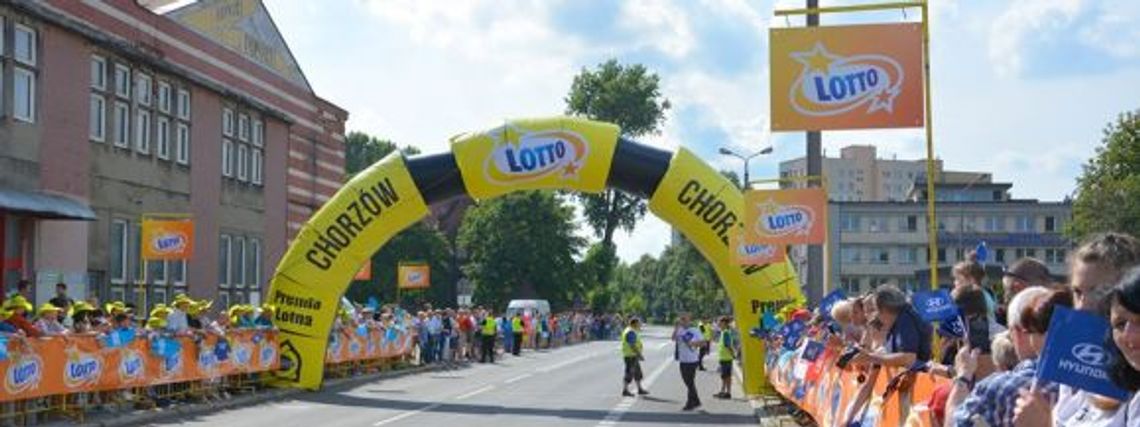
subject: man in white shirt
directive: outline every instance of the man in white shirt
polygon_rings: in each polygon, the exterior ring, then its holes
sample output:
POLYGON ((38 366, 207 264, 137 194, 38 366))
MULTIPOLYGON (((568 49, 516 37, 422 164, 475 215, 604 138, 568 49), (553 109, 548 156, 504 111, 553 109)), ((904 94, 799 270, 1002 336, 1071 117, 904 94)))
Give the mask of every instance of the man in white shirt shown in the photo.
POLYGON ((689 411, 702 406, 695 385, 695 377, 699 364, 699 349, 705 344, 701 331, 691 324, 691 317, 687 312, 680 316, 677 326, 675 327, 673 339, 677 344, 678 352, 677 357, 679 362, 682 379, 687 389, 687 401, 682 410, 689 411))

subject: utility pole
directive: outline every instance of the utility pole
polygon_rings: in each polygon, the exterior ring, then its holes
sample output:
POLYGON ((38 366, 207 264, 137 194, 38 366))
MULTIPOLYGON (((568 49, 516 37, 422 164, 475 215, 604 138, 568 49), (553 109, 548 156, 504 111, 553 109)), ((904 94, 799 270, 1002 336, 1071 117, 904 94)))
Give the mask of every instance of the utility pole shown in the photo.
MULTIPOLYGON (((808 262, 806 280, 804 284, 808 301, 813 304, 821 301, 824 280, 823 273, 823 248, 819 245, 807 245, 807 258, 808 262)), ((822 176, 822 139, 820 131, 807 131, 806 136, 806 148, 807 176, 822 176)), ((819 13, 810 13, 806 15, 807 27, 819 27, 819 13)), ((818 0, 806 0, 806 6, 809 10, 818 8, 818 0)), ((809 187, 821 185, 823 179, 815 179, 806 181, 809 187)))

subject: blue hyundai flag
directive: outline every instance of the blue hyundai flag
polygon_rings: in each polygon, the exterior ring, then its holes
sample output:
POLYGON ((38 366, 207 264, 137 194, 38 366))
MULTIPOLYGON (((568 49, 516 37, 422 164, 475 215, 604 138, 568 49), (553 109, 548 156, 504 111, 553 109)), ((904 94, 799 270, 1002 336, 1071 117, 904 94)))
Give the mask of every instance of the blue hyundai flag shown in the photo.
POLYGON ((803 352, 801 356, 803 360, 811 362, 815 362, 823 352, 825 348, 824 344, 820 342, 813 340, 809 340, 806 344, 803 352))
POLYGON ((164 359, 168 359, 177 354, 181 351, 181 345, 179 341, 174 339, 163 337, 158 337, 151 341, 151 352, 164 359))
POLYGON ((978 262, 985 263, 988 258, 988 248, 985 241, 981 241, 977 246, 975 250, 975 254, 978 262))
POLYGON ((783 326, 780 331, 780 335, 784 337, 784 347, 789 350, 794 350, 796 347, 806 327, 802 320, 795 320, 783 326))
POLYGON ((912 298, 914 307, 922 319, 929 322, 936 321, 944 321, 958 317, 959 313, 958 309, 953 300, 949 291, 945 289, 938 289, 940 290, 924 291, 915 293, 912 298))
POLYGON ((845 294, 842 289, 836 289, 823 298, 820 304, 820 314, 826 319, 831 319, 831 315, 830 312, 832 307, 837 303, 845 299, 845 294))
POLYGON ((1037 369, 1036 375, 1039 380, 1050 381, 1068 385, 1075 388, 1123 401, 1128 398, 1129 393, 1117 387, 1109 378, 1108 371, 1112 361, 1113 345, 1109 338, 1109 324, 1105 318, 1090 313, 1074 310, 1058 305, 1054 310, 1037 369))
POLYGON ((941 321, 939 326, 938 333, 945 337, 960 338, 965 338, 965 328, 959 316, 952 319, 941 321))

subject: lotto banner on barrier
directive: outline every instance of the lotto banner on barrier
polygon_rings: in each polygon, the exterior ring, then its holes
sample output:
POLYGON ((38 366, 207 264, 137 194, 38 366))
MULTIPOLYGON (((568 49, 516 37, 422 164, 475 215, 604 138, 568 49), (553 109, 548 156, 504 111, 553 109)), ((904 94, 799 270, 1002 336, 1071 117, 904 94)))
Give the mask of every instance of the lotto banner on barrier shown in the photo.
POLYGON ((771 101, 771 128, 775 131, 828 130, 840 129, 920 127, 924 125, 922 27, 917 23, 904 23, 798 28, 770 29, 771 101))
POLYGON ((502 126, 481 132, 460 135, 452 139, 452 149, 469 195, 478 200, 493 198, 513 191, 529 189, 567 189, 597 193, 604 189, 620 129, 611 124, 566 117, 552 118, 511 120, 502 126))
POLYGON ((194 224, 192 219, 182 219, 159 220, 155 219, 144 219, 141 224, 142 243, 142 258, 149 260, 190 260, 194 245, 194 224))
POLYGON ((415 340, 415 335, 395 329, 386 329, 361 327, 353 331, 344 331, 331 335, 330 343, 326 350, 325 363, 339 363, 396 357, 410 354, 415 340))
MULTIPOLYGON (((760 317, 764 311, 773 311, 789 303, 803 300, 796 274, 787 262, 752 265, 734 264, 730 250, 729 238, 734 228, 740 228, 743 211, 743 197, 739 189, 721 174, 703 162, 687 149, 681 148, 674 156, 667 171, 650 200, 649 207, 654 214, 672 225, 691 241, 713 266, 731 299, 737 324, 744 332, 760 324, 760 317)), ((746 393, 757 393, 765 386, 763 372, 758 368, 763 366, 764 351, 758 339, 744 339, 742 343, 742 363, 746 366, 744 384, 746 393)))
POLYGON ((278 308, 273 321, 280 331, 282 369, 275 372, 275 385, 318 389, 322 381, 323 362, 333 320, 341 297, 359 268, 377 248, 401 230, 421 219, 428 213, 427 206, 413 181, 402 156, 398 153, 392 153, 356 176, 337 192, 304 226, 280 262, 272 279, 267 301, 278 308))
POLYGON ((771 245, 822 244, 827 240, 827 195, 823 187, 802 189, 772 190, 750 190, 745 193, 744 243, 750 245, 771 245))
POLYGON ((219 351, 219 337, 209 336, 197 344, 189 338, 170 339, 161 346, 140 337, 124 345, 108 346, 94 336, 57 337, 10 340, 7 347, 8 357, 0 362, 0 370, 4 376, 4 384, 0 392, 0 401, 12 401, 54 395, 113 390, 216 378, 237 374, 263 372, 277 369, 279 365, 277 331, 252 331, 231 331, 224 346, 229 350, 219 351), (156 350, 164 347, 175 350, 168 354, 156 350))
MULTIPOLYGON (((765 362, 772 386, 783 396, 811 415, 818 425, 826 427, 839 427, 846 426, 845 414, 856 398, 860 385, 858 371, 838 369, 835 364, 842 352, 837 347, 828 347, 821 352, 818 344, 806 339, 799 347, 791 350, 771 346, 765 362)), ((887 392, 887 386, 893 377, 903 371, 881 370, 875 381, 871 400, 861 420, 860 425, 867 427, 882 426, 896 426, 919 427, 942 425, 933 422, 930 411, 926 404, 937 386, 950 380, 925 374, 905 374, 911 378, 898 382, 903 385, 897 391, 887 392)))
POLYGON ((430 266, 425 263, 400 263, 398 267, 398 285, 399 289, 426 289, 430 287, 430 266))

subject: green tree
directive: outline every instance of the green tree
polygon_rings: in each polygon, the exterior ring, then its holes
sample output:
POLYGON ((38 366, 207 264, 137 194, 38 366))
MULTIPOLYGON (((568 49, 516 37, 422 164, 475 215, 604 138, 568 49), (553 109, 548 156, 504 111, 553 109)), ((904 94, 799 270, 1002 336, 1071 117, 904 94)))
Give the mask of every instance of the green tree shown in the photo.
MULTIPOLYGON (((567 114, 583 116, 590 119, 611 122, 620 126, 623 135, 636 137, 659 132, 670 104, 660 92, 660 77, 642 65, 623 65, 612 59, 601 64, 594 70, 583 69, 574 78, 568 95, 565 99, 567 114)), ((632 231, 638 220, 646 214, 647 206, 644 200, 618 190, 611 189, 599 194, 581 194, 577 196, 582 203, 584 217, 604 245, 612 249, 614 232, 618 229, 632 231)), ((612 259, 610 263, 597 271, 596 284, 607 284, 614 265, 612 259)))
POLYGON ((1076 195, 1073 205, 1073 218, 1067 230, 1071 238, 1080 239, 1092 233, 1111 231, 1124 232, 1140 236, 1140 110, 1122 113, 1114 122, 1107 125, 1101 143, 1096 149, 1095 154, 1083 167, 1082 174, 1078 177, 1076 195))
POLYGON ((478 303, 502 309, 511 298, 545 298, 556 308, 565 307, 577 290, 580 278, 576 271, 577 265, 574 258, 585 245, 585 240, 574 234, 573 210, 552 192, 538 191, 514 193, 482 203, 468 210, 460 227, 459 244, 468 257, 463 270, 475 286, 474 300, 478 303))

